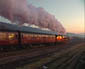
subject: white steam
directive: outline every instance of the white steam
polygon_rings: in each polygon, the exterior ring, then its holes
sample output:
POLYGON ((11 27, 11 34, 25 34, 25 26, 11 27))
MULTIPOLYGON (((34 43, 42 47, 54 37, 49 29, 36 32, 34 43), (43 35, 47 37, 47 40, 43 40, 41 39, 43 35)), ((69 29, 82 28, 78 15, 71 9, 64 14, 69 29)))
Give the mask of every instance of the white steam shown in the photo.
POLYGON ((13 22, 19 23, 19 25, 21 25, 25 23, 28 23, 29 25, 33 25, 31 24, 36 25, 42 28, 47 28, 60 34, 65 34, 65 30, 63 26, 62 27, 61 23, 55 18, 56 17, 50 14, 42 8, 38 8, 34 6, 29 4, 30 5, 28 5, 26 0, 0 0, 0 15, 3 16, 8 19, 12 21, 13 22))

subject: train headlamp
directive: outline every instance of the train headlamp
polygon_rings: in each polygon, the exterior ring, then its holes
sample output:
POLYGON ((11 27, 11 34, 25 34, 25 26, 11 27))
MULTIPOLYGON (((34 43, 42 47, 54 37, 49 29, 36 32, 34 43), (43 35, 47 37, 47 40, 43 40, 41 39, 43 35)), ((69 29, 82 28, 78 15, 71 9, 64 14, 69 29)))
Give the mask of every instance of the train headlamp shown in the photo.
POLYGON ((65 38, 65 36, 62 36, 62 38, 65 38))
POLYGON ((57 40, 62 40, 64 38, 61 36, 57 36, 57 40))

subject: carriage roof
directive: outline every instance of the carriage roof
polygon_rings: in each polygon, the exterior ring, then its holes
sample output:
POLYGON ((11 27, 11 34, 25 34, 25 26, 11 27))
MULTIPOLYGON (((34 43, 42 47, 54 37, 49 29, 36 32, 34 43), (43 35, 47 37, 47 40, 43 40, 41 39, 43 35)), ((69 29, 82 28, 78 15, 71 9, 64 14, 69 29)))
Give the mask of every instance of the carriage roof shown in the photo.
POLYGON ((57 33, 52 31, 40 30, 42 29, 29 27, 24 26, 20 26, 12 24, 4 23, 5 22, 0 22, 0 31, 9 31, 13 32, 14 31, 15 32, 20 31, 21 32, 32 33, 45 34, 53 35, 57 35, 57 33))

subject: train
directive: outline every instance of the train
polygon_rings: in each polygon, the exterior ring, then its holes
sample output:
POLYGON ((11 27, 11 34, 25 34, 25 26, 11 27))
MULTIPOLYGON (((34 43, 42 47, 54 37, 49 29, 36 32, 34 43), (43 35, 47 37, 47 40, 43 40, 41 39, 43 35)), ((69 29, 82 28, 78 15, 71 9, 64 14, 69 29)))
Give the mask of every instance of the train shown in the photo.
POLYGON ((29 46, 28 47, 32 45, 39 44, 54 44, 59 43, 66 42, 67 38, 63 35, 58 35, 57 32, 43 30, 36 28, 28 27, 24 26, 20 26, 12 24, 4 23, 5 22, 0 22, 0 49, 5 48, 16 47, 21 48, 25 46, 29 46))

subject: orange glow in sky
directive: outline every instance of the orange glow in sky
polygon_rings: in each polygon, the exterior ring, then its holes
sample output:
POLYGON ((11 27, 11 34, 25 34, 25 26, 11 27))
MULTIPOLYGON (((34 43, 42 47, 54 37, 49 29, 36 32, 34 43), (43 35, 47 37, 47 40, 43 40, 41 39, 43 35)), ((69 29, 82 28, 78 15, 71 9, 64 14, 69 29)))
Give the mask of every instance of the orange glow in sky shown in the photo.
POLYGON ((61 22, 61 25, 62 23, 65 28, 67 32, 76 33, 84 33, 85 32, 84 29, 85 29, 84 26, 85 28, 84 23, 84 11, 85 13, 84 8, 84 2, 85 0, 29 0, 28 2, 36 6, 41 7, 48 11, 49 13, 53 14, 56 18, 57 19, 61 22))

